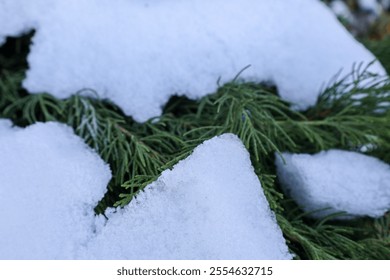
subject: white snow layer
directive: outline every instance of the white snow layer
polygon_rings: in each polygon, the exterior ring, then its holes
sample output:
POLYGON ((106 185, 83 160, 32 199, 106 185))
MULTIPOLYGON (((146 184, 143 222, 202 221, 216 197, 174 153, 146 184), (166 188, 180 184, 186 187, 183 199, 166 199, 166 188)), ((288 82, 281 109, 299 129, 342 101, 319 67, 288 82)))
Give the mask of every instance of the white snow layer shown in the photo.
POLYGON ((180 162, 171 170, 164 171, 158 180, 148 186, 125 208, 114 213, 110 210, 108 222, 98 235, 87 247, 80 258, 105 259, 292 259, 280 229, 264 195, 259 181, 253 170, 248 153, 239 139, 231 134, 226 134, 205 142, 196 148, 191 156, 180 162))
POLYGON ((0 252, 0 259, 286 259, 292 259, 275 218, 269 207, 258 179, 251 165, 248 153, 236 136, 229 134, 214 138, 199 146, 190 157, 180 162, 171 170, 165 171, 157 181, 151 184, 124 209, 110 210, 106 213, 109 219, 105 225, 103 217, 95 218, 93 209, 104 194, 110 175, 109 167, 74 134, 70 128, 56 123, 37 124, 24 128, 13 128, 10 121, 0 120, 0 252))
MULTIPOLYGON (((375 158, 354 152, 335 150, 328 150, 314 155, 304 154, 297 154, 283 153, 286 165, 278 155, 276 161, 278 176, 283 188, 307 212, 322 210, 322 211, 312 213, 312 216, 318 218, 337 212, 346 212, 350 218, 354 216, 362 216, 379 217, 383 215, 386 211, 390 210, 390 166, 375 158)), ((347 216, 342 216, 341 218, 347 218, 347 216)))
MULTIPOLYGON (((276 84, 282 97, 296 104, 296 108, 303 109, 314 104, 323 84, 327 82, 341 69, 348 74, 352 69, 353 63, 368 63, 376 59, 342 27, 329 9, 321 1, 305 0, 194 0, 190 1, 178 0, 152 1, 104 0, 0 0, 0 38, 9 35, 16 35, 30 27, 37 29, 28 60, 30 67, 24 85, 31 93, 49 92, 60 98, 65 98, 84 88, 95 89, 101 97, 110 99, 138 121, 144 121, 161 113, 161 108, 173 94, 184 94, 190 98, 198 98, 216 90, 218 79, 222 83, 232 80, 245 66, 252 65, 240 75, 244 80, 257 82, 271 81, 276 84)), ((385 74, 385 70, 376 62, 370 69, 374 73, 385 74)))
POLYGON ((29 31, 33 28, 38 28, 44 17, 50 13, 54 11, 54 4, 56 0, 33 0, 35 1, 27 0, 0 0, 0 44, 4 43, 7 36, 13 36, 21 34, 29 31))
POLYGON ((81 246, 93 236, 94 225, 95 221, 93 209, 104 195, 109 180, 111 176, 109 168, 79 137, 75 136, 70 128, 56 123, 37 124, 24 128, 12 128, 10 121, 0 120, 0 259, 72 259, 81 246))

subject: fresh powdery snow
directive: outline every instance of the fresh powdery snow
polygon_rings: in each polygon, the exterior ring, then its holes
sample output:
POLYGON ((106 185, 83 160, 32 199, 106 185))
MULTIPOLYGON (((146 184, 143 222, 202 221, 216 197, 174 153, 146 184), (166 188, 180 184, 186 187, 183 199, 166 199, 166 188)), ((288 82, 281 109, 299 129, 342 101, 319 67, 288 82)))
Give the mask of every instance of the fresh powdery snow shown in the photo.
MULTIPOLYGON (((141 0, 0 0, 0 41, 7 35, 18 35, 30 28, 37 29, 28 59, 30 67, 23 85, 32 93, 49 92, 60 98, 65 98, 85 88, 95 89, 101 98, 108 98, 120 106, 129 115, 140 121, 159 115, 162 107, 173 94, 183 94, 191 98, 198 98, 215 91, 218 85, 232 80, 245 66, 252 65, 239 76, 248 81, 262 82, 269 81, 276 84, 282 97, 296 104, 296 108, 303 109, 314 104, 322 86, 343 68, 345 74, 350 72, 354 63, 368 63, 376 59, 343 28, 329 9, 321 1, 309 0, 194 0, 190 1, 178 0, 153 1, 141 0)), ((370 69, 374 73, 385 74, 384 68, 376 62, 370 69)))
POLYGON ((109 220, 80 256, 81 258, 104 259, 291 259, 291 257, 280 229, 264 195, 260 182, 255 174, 247 151, 239 139, 231 134, 225 134, 205 142, 196 148, 191 156, 180 162, 171 170, 164 171, 158 180, 148 186, 129 205, 115 213, 110 209, 107 214, 109 220))
POLYGON ((28 32, 33 28, 39 28, 43 18, 50 14, 54 14, 54 10, 57 8, 56 3, 59 3, 59 0, 0 0, 0 44, 5 43, 6 36, 13 36, 21 34, 28 32))
POLYGON ((314 155, 304 154, 297 154, 283 153, 286 165, 278 155, 276 161, 278 173, 278 177, 285 191, 307 212, 315 211, 311 216, 319 218, 332 213, 339 212, 346 212, 349 216, 339 216, 339 218, 349 218, 357 216, 381 217, 386 211, 390 210, 390 166, 375 158, 354 152, 335 150, 328 150, 314 155), (317 210, 324 210, 317 212, 317 210))
POLYGON ((87 242, 93 235, 95 221, 93 209, 104 194, 111 175, 108 167, 79 137, 75 136, 70 128, 56 123, 36 124, 23 129, 11 127, 11 121, 0 120, 0 259, 72 259, 81 246, 87 242))
POLYGON ((25 128, 13 128, 10 121, 1 120, 0 128, 0 259, 291 259, 285 240, 265 197, 259 181, 253 170, 248 153, 238 138, 230 134, 214 138, 199 146, 190 157, 180 162, 171 170, 164 171, 157 181, 151 184, 123 209, 107 210, 108 222, 101 216, 95 217, 93 209, 104 194, 110 175, 109 167, 74 134, 70 128, 56 123, 35 124, 25 128))

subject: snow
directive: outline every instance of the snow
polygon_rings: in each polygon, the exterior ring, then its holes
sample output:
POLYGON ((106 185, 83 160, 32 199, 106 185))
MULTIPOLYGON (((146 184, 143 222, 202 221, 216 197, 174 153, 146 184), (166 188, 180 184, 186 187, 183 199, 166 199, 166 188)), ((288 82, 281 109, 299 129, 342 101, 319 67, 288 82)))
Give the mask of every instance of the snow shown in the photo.
MULTIPOLYGON (((330 10, 321 1, 303 0, 216 0, 212 1, 200 0, 187 1, 181 0, 150 1, 108 0, 34 0, 0 0, 0 38, 9 35, 17 35, 31 27, 37 30, 28 60, 30 66, 23 84, 32 93, 49 92, 60 98, 65 98, 85 88, 95 89, 100 97, 110 99, 139 122, 161 114, 161 108, 173 94, 180 94, 195 99, 216 91, 219 78, 221 84, 230 81, 246 66, 252 65, 240 75, 243 80, 259 82, 268 81, 276 84, 282 97, 294 103, 297 109, 304 109, 314 104, 323 84, 328 82, 341 68, 345 73, 351 71, 353 63, 368 63, 376 59, 342 27, 330 10)), ((378 61, 370 68, 373 73, 386 74, 378 61)))
POLYGON ((346 212, 349 216, 343 216, 338 218, 350 218, 362 216, 379 217, 383 215, 386 211, 390 210, 390 166, 373 157, 353 152, 338 150, 330 150, 328 151, 323 151, 315 155, 282 153, 286 163, 285 165, 282 160, 278 155, 276 161, 279 179, 285 191, 307 212, 324 210, 310 214, 317 219, 336 212, 346 212))
MULTIPOLYGON (((3 133, 8 131, 12 126, 12 122, 10 120, 6 119, 0 119, 0 132, 3 133)), ((0 135, 1 137, 1 133, 0 135)))
POLYGON ((33 0, 35 1, 27 0, 0 0, 0 45, 5 42, 6 36, 13 36, 21 34, 27 32, 33 28, 38 28, 42 18, 53 11, 55 7, 56 0, 33 0))
POLYGON ((213 138, 196 148, 191 156, 180 162, 171 170, 164 171, 157 181, 153 182, 124 209, 107 209, 108 222, 101 216, 95 217, 93 209, 104 194, 111 175, 108 166, 67 126, 55 123, 38 123, 25 128, 14 128, 9 120, 0 120, 0 235, 0 259, 292 259, 281 231, 264 195, 259 181, 251 165, 248 153, 236 135, 228 134, 213 138))
POLYGON ((205 142, 196 148, 191 156, 175 165, 173 169, 164 171, 157 181, 153 182, 128 205, 123 209, 110 209, 107 214, 109 221, 86 247, 80 257, 96 259, 292 259, 280 229, 264 195, 259 181, 253 170, 248 153, 239 139, 231 134, 225 134, 205 142))
POLYGON ((86 146, 80 138, 74 135, 72 129, 64 125, 53 123, 38 123, 25 128, 13 128, 11 122, 6 120, 0 120, 0 127, 0 259, 72 259, 81 246, 93 236, 95 221, 93 209, 104 194, 111 175, 109 168, 95 153, 86 146))

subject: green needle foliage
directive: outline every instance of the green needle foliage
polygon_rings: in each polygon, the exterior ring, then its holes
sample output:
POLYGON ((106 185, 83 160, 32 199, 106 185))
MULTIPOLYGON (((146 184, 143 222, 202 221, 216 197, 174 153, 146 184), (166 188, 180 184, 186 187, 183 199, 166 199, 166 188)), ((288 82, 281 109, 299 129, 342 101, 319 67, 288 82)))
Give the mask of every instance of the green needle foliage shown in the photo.
POLYGON ((107 207, 126 205, 146 186, 157 178, 164 169, 171 168, 179 161, 187 157, 197 145, 217 135, 230 132, 238 135, 250 153, 251 160, 271 207, 275 211, 278 222, 288 242, 290 250, 295 253, 296 259, 390 259, 390 215, 377 219, 362 219, 347 222, 333 221, 328 218, 318 221, 312 220, 290 199, 281 192, 274 164, 275 154, 286 151, 300 153, 312 153, 333 148, 360 151, 364 146, 367 153, 374 155, 390 163, 390 115, 388 107, 390 103, 390 83, 388 79, 370 74, 365 68, 357 65, 349 76, 338 78, 324 89, 318 100, 317 105, 304 112, 298 112, 291 109, 291 105, 279 98, 275 88, 265 84, 245 83, 237 78, 232 82, 219 87, 218 91, 197 101, 192 101, 182 97, 173 97, 165 107, 163 115, 141 124, 135 122, 108 100, 99 100, 91 89, 84 89, 68 99, 60 100, 46 93, 30 95, 20 85, 27 67, 26 60, 30 34, 20 38, 9 39, 6 45, 0 49, 0 118, 10 118, 17 126, 25 126, 38 122, 56 121, 67 124, 110 165, 113 176, 105 196, 96 208, 96 213, 102 214, 107 207))

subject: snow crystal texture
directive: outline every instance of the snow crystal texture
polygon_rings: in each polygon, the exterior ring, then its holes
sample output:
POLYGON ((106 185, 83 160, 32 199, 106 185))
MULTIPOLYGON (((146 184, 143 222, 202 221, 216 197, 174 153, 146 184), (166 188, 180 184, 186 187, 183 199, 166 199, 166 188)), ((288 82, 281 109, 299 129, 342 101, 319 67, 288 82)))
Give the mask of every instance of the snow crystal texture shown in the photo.
POLYGON ((95 221, 93 209, 104 194, 111 175, 108 166, 77 137, 70 128, 56 123, 34 124, 24 129, 20 128, 12 128, 10 121, 1 120, 0 126, 0 259, 72 259, 81 246, 93 236, 94 225, 95 221))
POLYGON ((318 218, 337 212, 346 212, 349 216, 341 216, 338 218, 351 218, 355 216, 361 216, 380 217, 390 209, 390 166, 375 158, 354 152, 338 150, 328 150, 314 155, 304 154, 298 154, 282 153, 286 163, 285 165, 282 159, 277 156, 276 162, 278 173, 278 177, 285 191, 307 212, 322 210, 318 212, 313 212, 312 216, 318 218))
POLYGON ((292 259, 280 229, 264 195, 259 181, 253 170, 248 153, 239 139, 230 133, 205 142, 196 148, 191 156, 180 162, 171 170, 164 171, 157 181, 151 184, 128 205, 115 213, 111 209, 107 215, 109 219, 105 226, 81 254, 81 258, 104 259, 292 259))
POLYGON ((93 208, 102 197, 110 177, 109 167, 75 135, 70 128, 56 123, 34 124, 24 129, 12 127, 11 121, 0 120, 0 237, 0 259, 286 259, 292 259, 285 241, 266 200, 257 177, 254 172, 247 152, 236 136, 228 134, 210 140, 199 146, 189 158, 180 162, 171 170, 165 171, 157 181, 151 184, 124 209, 109 209, 106 214, 110 219, 105 223, 102 217, 95 218, 93 208))
MULTIPOLYGON (((351 71, 353 63, 368 63, 376 59, 343 28, 329 9, 321 1, 305 0, 194 0, 190 1, 178 0, 153 1, 105 0, 0 0, 0 42, 7 35, 18 35, 29 27, 37 29, 28 59, 30 67, 23 85, 32 93, 49 92, 60 98, 65 98, 85 88, 94 89, 100 97, 110 99, 139 122, 161 114, 161 109, 171 95, 180 94, 194 99, 216 91, 218 80, 222 84, 232 80, 245 66, 252 65, 240 75, 243 80, 258 82, 269 81, 276 84, 282 97, 296 104, 296 108, 303 109, 314 104, 323 84, 327 82, 341 69, 346 73, 351 71)), ((376 62, 369 70, 379 74, 385 74, 384 68, 376 62)))

